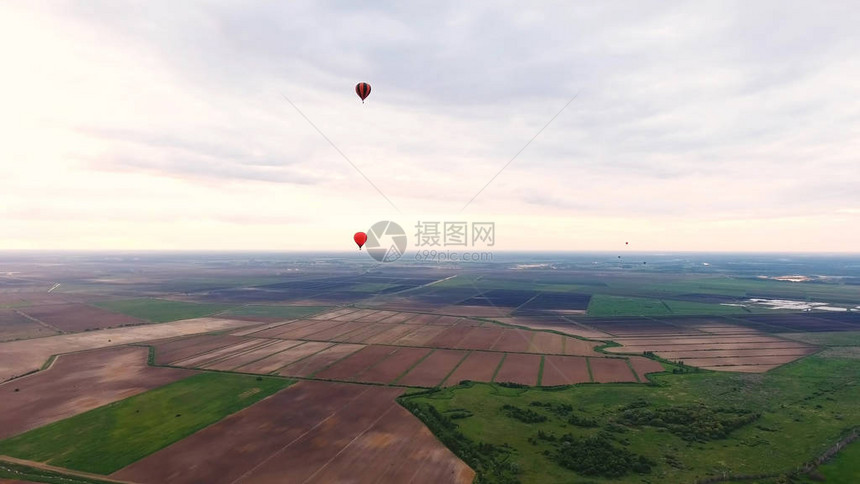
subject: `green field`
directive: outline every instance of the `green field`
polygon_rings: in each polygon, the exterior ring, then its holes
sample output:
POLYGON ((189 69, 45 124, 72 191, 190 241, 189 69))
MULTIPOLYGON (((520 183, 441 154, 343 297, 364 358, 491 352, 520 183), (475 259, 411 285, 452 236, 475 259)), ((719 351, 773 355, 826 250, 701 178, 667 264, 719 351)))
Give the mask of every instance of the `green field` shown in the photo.
MULTIPOLYGON (((656 385, 626 384, 585 384, 562 390, 506 388, 493 384, 471 384, 402 400, 439 435, 452 432, 444 426, 454 423, 468 443, 442 440, 481 473, 485 482, 523 482, 688 482, 716 475, 743 475, 787 472, 821 454, 851 428, 860 425, 860 385, 860 364, 857 360, 810 357, 764 374, 741 374, 712 372, 655 376, 656 385), (630 471, 614 478, 580 474, 559 465, 553 456, 561 444, 539 439, 539 432, 559 438, 568 432, 575 443, 570 449, 603 445, 610 456, 625 452, 654 462, 649 473, 641 474, 630 471), (579 421, 594 421, 595 427, 577 425, 547 409, 568 405, 579 421), (527 423, 510 416, 504 405, 517 406, 519 413, 531 411, 547 420, 527 423), (734 411, 761 416, 733 430, 726 431, 734 411), (649 423, 632 425, 622 417, 631 411, 650 411, 649 423), (701 416, 689 419, 683 415, 693 407, 701 416), (449 418, 434 423, 433 410, 449 418), (640 410, 624 409, 645 402, 640 410), (675 413, 683 417, 672 424, 675 413), (506 443, 512 450, 503 450, 506 443)), ((601 448, 592 449, 598 456, 601 448)))
POLYGON ((107 484, 111 481, 81 477, 65 473, 55 472, 3 461, 0 461, 0 479, 8 479, 17 482, 36 482, 54 484, 107 484))
POLYGON ((588 316, 658 316, 681 315, 719 315, 748 313, 743 307, 665 299, 661 299, 595 294, 590 300, 587 312, 588 316))
POLYGON ((844 331, 842 332, 828 332, 806 333, 781 333, 777 336, 804 342, 815 345, 826 346, 860 346, 860 331, 844 331))
POLYGON ((149 298, 114 301, 107 301, 96 303, 97 306, 134 317, 155 322, 165 322, 209 316, 235 306, 220 304, 204 304, 149 298))
POLYGON ((128 465, 288 386, 292 381, 279 378, 221 373, 203 373, 36 429, 0 442, 0 454, 98 474, 109 474, 128 465))
POLYGON ((841 451, 831 460, 818 468, 817 472, 826 478, 825 482, 832 483, 853 483, 860 482, 860 441, 854 441, 841 451))
POLYGON ((224 317, 235 316, 252 316, 291 319, 289 318, 302 318, 325 311, 331 307, 327 306, 277 306, 255 305, 248 305, 227 310, 219 315, 224 317))

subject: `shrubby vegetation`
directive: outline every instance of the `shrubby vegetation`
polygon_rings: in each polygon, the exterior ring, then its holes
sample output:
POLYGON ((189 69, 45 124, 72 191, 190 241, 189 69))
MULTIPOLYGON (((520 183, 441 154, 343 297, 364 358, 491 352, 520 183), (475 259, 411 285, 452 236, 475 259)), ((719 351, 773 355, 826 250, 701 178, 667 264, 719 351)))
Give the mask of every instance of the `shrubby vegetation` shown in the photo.
POLYGON ((727 437, 730 432, 758 419, 761 414, 742 409, 722 408, 712 408, 703 404, 661 407, 653 409, 642 406, 624 409, 617 419, 619 423, 632 426, 641 426, 645 425, 664 428, 686 440, 703 442, 727 437))
POLYGON ((521 482, 518 477, 519 469, 516 463, 509 461, 514 450, 505 444, 497 445, 473 441, 460 432, 458 425, 449 417, 439 412, 434 406, 407 399, 400 399, 401 404, 425 423, 432 432, 453 452, 469 465, 476 473, 475 484, 489 483, 508 484, 517 484, 521 482))
POLYGON ((525 423, 538 423, 547 421, 547 417, 536 412, 530 409, 521 409, 521 408, 506 404, 502 406, 502 409, 506 415, 525 423))
POLYGON ((589 476, 620 477, 631 472, 642 473, 649 473, 656 463, 644 456, 636 454, 622 447, 614 445, 611 440, 602 433, 594 436, 582 439, 575 438, 570 433, 557 438, 553 435, 538 431, 538 439, 553 443, 554 450, 543 452, 561 466, 575 471, 580 474, 589 476))

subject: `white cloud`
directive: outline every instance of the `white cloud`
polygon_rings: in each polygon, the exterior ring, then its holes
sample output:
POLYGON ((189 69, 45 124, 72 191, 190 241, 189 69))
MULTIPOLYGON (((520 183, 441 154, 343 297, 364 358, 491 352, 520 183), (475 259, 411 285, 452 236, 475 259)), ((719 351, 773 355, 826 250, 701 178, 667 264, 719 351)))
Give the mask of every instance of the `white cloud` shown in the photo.
POLYGON ((0 98, 0 209, 5 231, 0 248, 305 249, 350 248, 350 235, 380 219, 393 218, 408 226, 420 218, 496 220, 505 249, 604 249, 623 236, 653 250, 757 250, 856 251, 860 241, 855 206, 860 204, 860 92, 859 15, 852 2, 699 2, 688 4, 649 2, 602 2, 598 4, 447 3, 373 4, 302 2, 250 4, 227 2, 14 2, 0 3, 0 57, 5 61, 0 98), (579 97, 460 215, 459 209, 579 90, 579 97), (397 213, 282 97, 284 93, 401 209, 397 213), (374 87, 363 107, 351 88, 365 79, 374 87))

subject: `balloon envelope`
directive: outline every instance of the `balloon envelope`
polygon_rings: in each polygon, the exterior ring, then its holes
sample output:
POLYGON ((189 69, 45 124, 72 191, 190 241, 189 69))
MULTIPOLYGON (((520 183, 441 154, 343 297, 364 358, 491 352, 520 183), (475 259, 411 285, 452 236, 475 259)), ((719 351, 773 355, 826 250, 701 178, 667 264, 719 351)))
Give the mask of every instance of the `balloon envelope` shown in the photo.
POLYGON ((367 240, 367 235, 363 232, 357 232, 354 236, 354 241, 358 246, 360 250, 367 240))
POLYGON ((371 87, 368 83, 362 82, 357 84, 355 88, 356 94, 361 98, 362 102, 368 97, 371 91, 371 87))

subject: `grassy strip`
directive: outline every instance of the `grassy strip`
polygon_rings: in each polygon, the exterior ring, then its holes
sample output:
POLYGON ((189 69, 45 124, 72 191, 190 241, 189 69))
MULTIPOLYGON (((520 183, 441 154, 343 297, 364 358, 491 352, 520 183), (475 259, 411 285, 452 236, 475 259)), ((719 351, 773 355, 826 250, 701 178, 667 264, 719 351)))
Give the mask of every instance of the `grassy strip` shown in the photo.
POLYGON ((108 484, 112 481, 97 480, 53 471, 45 470, 19 464, 0 461, 0 478, 14 480, 54 484, 108 484))
POLYGON ((72 469, 101 474, 110 474, 286 387, 293 382, 285 379, 222 373, 203 373, 45 426, 0 442, 0 454, 72 469))
POLYGON ((165 322, 209 316, 232 308, 232 305, 218 304, 204 304, 148 298, 138 299, 98 302, 96 306, 140 319, 156 322, 165 322))
POLYGON ((218 315, 221 316, 242 316, 276 318, 282 318, 286 319, 295 318, 304 318, 331 309, 331 306, 277 306, 255 305, 248 305, 229 309, 218 315))

